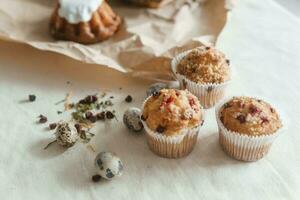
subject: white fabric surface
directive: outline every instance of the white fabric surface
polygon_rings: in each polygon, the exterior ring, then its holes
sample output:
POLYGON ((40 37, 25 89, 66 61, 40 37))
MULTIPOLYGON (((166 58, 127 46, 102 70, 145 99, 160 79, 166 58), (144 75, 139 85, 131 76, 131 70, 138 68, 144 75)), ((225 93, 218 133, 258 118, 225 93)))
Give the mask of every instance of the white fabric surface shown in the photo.
POLYGON ((252 163, 239 162, 228 157, 221 149, 218 143, 217 127, 213 108, 207 111, 205 124, 200 134, 197 146, 188 157, 176 160, 170 160, 157 157, 149 151, 143 136, 134 136, 129 134, 121 122, 113 122, 97 126, 93 131, 97 133, 91 142, 97 151, 108 150, 116 152, 126 165, 123 177, 110 182, 104 181, 98 184, 91 183, 90 177, 94 174, 93 163, 94 154, 83 144, 79 143, 74 147, 65 151, 54 145, 47 150, 42 149, 53 137, 50 132, 45 130, 45 126, 34 123, 40 113, 47 115, 50 121, 67 118, 67 114, 57 116, 56 111, 62 109, 62 105, 57 106, 53 104, 63 98, 66 92, 73 91, 75 100, 87 94, 93 93, 98 89, 106 89, 117 95, 116 104, 119 109, 119 119, 126 108, 133 105, 140 106, 145 95, 145 89, 150 83, 143 80, 130 78, 123 74, 96 66, 79 63, 63 56, 52 53, 40 52, 27 46, 4 42, 0 42, 0 141, 0 199, 75 199, 110 199, 114 200, 127 199, 220 199, 224 200, 241 199, 289 199, 299 199, 300 193, 300 147, 299 124, 300 74, 300 21, 271 0, 260 1, 242 0, 232 12, 229 20, 216 45, 227 54, 236 70, 234 80, 228 91, 228 95, 253 94, 271 99, 287 114, 288 128, 275 142, 268 156, 262 160, 252 163), (33 103, 21 102, 31 93, 37 94, 37 101, 33 103), (135 101, 131 104, 124 103, 123 98, 128 94, 133 94, 135 101), (71 80, 71 85, 65 82, 71 80), (119 91, 121 85, 124 89, 119 91))

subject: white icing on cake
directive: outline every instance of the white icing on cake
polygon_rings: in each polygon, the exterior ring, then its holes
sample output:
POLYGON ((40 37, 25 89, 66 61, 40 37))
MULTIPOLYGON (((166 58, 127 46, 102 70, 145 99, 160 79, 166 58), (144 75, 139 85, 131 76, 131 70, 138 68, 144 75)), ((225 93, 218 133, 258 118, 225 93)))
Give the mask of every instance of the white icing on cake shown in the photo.
POLYGON ((69 23, 76 24, 80 22, 85 22, 89 21, 92 17, 93 13, 97 10, 100 5, 102 4, 103 0, 59 0, 59 7, 60 5, 58 12, 60 17, 65 18, 69 23))

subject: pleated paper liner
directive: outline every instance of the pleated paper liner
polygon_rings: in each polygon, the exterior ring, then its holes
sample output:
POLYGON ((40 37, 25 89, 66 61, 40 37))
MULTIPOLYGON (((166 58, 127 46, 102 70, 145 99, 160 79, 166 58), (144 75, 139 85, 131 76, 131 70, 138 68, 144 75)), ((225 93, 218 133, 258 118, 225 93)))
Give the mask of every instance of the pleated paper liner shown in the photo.
MULTIPOLYGON (((147 142, 149 147, 151 151, 159 156, 167 158, 172 158, 174 159, 184 157, 188 155, 193 149, 197 142, 197 137, 201 127, 201 123, 197 127, 191 128, 187 128, 180 131, 181 132, 174 136, 167 136, 160 133, 154 131, 150 129, 145 121, 142 121, 143 124, 146 132, 147 142)), ((143 109, 145 104, 150 97, 151 99, 151 96, 144 101, 142 108, 142 112, 143 114, 143 109)), ((204 121, 204 113, 203 109, 201 109, 202 113, 202 118, 204 121)))
POLYGON ((177 80, 179 81, 181 90, 182 89, 186 89, 188 90, 196 96, 197 96, 202 106, 207 109, 212 107, 218 103, 224 96, 226 89, 228 85, 231 81, 227 81, 223 83, 219 84, 212 83, 202 84, 197 83, 192 81, 188 79, 183 75, 179 74, 177 71, 177 66, 182 59, 189 53, 193 50, 189 50, 177 55, 177 56, 172 59, 171 66, 173 72, 177 80))
POLYGON ((223 124, 219 117, 221 107, 227 102, 231 100, 229 98, 221 103, 216 107, 216 118, 219 130, 219 141, 222 148, 228 155, 238 160, 245 161, 256 161, 264 157, 269 151, 273 142, 278 136, 282 132, 283 128, 282 127, 274 133, 267 135, 251 136, 243 134, 228 130, 223 124))

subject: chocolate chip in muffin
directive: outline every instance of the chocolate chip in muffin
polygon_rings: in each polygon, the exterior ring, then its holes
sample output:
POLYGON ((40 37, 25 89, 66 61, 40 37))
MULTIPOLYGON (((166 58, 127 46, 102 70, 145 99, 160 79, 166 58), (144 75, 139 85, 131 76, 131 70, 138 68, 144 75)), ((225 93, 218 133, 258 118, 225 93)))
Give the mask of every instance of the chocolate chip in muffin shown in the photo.
POLYGON ((229 66, 230 64, 230 60, 228 59, 226 59, 226 62, 229 66))
POLYGON ((240 115, 236 118, 241 124, 246 122, 246 117, 244 115, 240 115))
POLYGON ((159 125, 156 129, 156 130, 158 133, 162 133, 166 130, 165 129, 163 126, 159 125))

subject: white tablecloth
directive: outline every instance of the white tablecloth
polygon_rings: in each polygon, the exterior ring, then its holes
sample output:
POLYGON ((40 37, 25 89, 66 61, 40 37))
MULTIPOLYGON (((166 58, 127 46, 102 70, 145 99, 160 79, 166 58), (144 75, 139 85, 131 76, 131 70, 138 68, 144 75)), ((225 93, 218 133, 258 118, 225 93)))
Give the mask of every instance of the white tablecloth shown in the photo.
POLYGON ((86 144, 80 143, 65 151, 53 144, 48 150, 43 150, 44 146, 53 139, 53 134, 42 125, 36 123, 38 114, 46 114, 50 122, 69 118, 69 113, 57 115, 57 110, 62 110, 62 105, 53 105, 59 100, 63 98, 67 92, 72 91, 74 100, 99 90, 107 90, 116 96, 114 100, 120 119, 124 110, 131 106, 140 106, 145 96, 145 90, 150 82, 138 79, 133 79, 121 73, 93 65, 79 63, 63 56, 52 53, 39 51, 27 46, 5 42, 0 42, 0 140, 0 199, 109 199, 113 200, 128 199, 220 199, 224 200, 241 199, 299 199, 300 193, 300 137, 298 131, 300 129, 299 94, 300 84, 300 21, 294 16, 271 0, 260 1, 242 0, 232 12, 229 20, 216 45, 227 54, 235 68, 234 80, 228 91, 228 95, 241 95, 253 94, 271 99, 286 115, 287 129, 276 141, 267 157, 257 162, 247 163, 236 161, 228 157, 221 149, 218 143, 217 129, 213 108, 207 111, 205 124, 201 132, 197 146, 188 157, 176 160, 163 159, 150 152, 146 144, 145 137, 131 135, 120 122, 101 123, 92 131, 96 133, 90 144, 98 151, 108 150, 116 152, 126 165, 123 177, 110 182, 104 181, 96 184, 90 181, 94 173, 93 164, 94 153, 87 148, 86 144), (29 103, 23 101, 30 93, 37 94, 37 102, 29 103), (128 93, 134 97, 134 102, 128 105, 123 100, 128 93))

